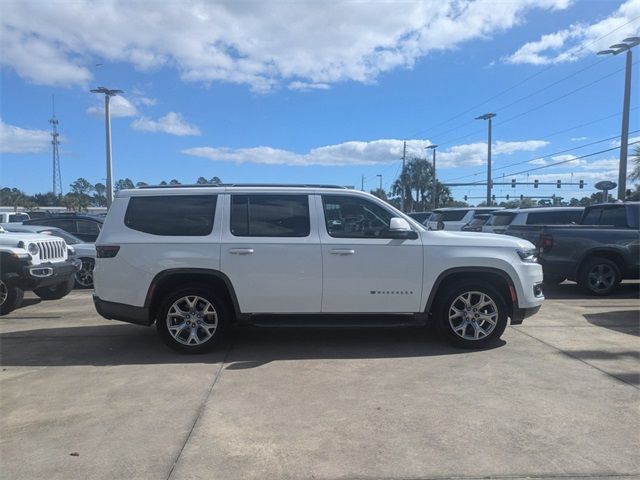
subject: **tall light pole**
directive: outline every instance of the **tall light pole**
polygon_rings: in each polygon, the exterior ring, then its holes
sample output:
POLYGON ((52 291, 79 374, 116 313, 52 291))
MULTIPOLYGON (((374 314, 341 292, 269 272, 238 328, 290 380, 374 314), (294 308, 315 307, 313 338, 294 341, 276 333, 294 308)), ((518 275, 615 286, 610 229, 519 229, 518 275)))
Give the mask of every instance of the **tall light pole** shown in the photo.
POLYGON ((97 93, 104 94, 105 100, 105 119, 106 141, 106 168, 107 172, 106 177, 106 181, 107 209, 111 206, 113 199, 112 159, 111 144, 110 101, 110 97, 111 97, 124 92, 121 90, 108 89, 105 87, 99 87, 90 91, 93 93, 97 93))
POLYGON ((621 131, 619 168, 618 189, 618 200, 624 200, 626 196, 627 160, 628 152, 628 142, 629 120, 631 88, 632 64, 632 53, 631 49, 640 43, 640 37, 631 37, 624 39, 624 43, 612 45, 609 49, 598 52, 598 55, 603 55, 610 54, 617 55, 626 51, 625 87, 624 91, 622 124, 621 131))
POLYGON ((432 149, 433 153, 433 182, 432 189, 433 205, 433 209, 437 209, 437 186, 436 163, 436 151, 438 145, 431 144, 424 149, 432 149))
POLYGON ((379 177, 380 181, 380 185, 379 190, 382 191, 382 174, 378 174, 375 176, 379 177))
POLYGON ((497 115, 494 113, 487 113, 475 118, 477 120, 488 120, 488 142, 487 165, 487 196, 486 200, 487 206, 491 206, 492 202, 492 166, 491 162, 492 136, 492 118, 497 115))

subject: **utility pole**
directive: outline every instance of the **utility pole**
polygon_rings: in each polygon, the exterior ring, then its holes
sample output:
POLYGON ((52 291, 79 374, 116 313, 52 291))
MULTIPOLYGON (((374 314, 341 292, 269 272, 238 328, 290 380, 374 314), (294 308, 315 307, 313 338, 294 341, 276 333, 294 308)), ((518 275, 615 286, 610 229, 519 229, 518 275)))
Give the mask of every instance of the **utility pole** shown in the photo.
POLYGON ((361 177, 361 191, 364 191, 365 177, 363 174, 361 177))
POLYGON ((627 161, 628 153, 628 145, 629 123, 631 88, 632 66, 632 53, 631 49, 640 43, 640 37, 631 37, 624 39, 624 43, 612 45, 609 49, 598 52, 598 55, 612 54, 617 55, 622 52, 626 51, 625 85, 624 89, 623 110, 621 133, 619 165, 618 192, 618 200, 624 201, 626 196, 627 161))
POLYGON ((55 115, 55 98, 52 93, 52 117, 49 122, 52 126, 52 133, 51 131, 52 140, 53 174, 52 190, 55 195, 58 196, 62 195, 62 186, 59 155, 59 135, 57 129, 59 123, 55 115))
POLYGON ((379 190, 382 191, 382 174, 378 174, 375 176, 379 177, 380 181, 379 186, 379 190))
POLYGON ((124 92, 121 90, 108 89, 105 87, 99 87, 90 91, 93 93, 99 93, 104 94, 105 102, 105 119, 106 141, 106 169, 107 173, 106 178, 106 182, 107 208, 109 208, 113 201, 113 187, 112 162, 111 139, 110 103, 110 97, 111 97, 124 92))
POLYGON ((433 183, 432 187, 433 207, 434 211, 437 207, 437 185, 436 162, 436 150, 438 146, 433 144, 424 148, 426 149, 432 149, 433 153, 433 183))
POLYGON ((405 178, 406 156, 406 141, 404 141, 403 148, 402 162, 401 181, 402 188, 401 201, 401 211, 405 213, 405 199, 406 193, 405 178))
POLYGON ((492 133, 492 118, 497 115, 494 113, 487 113, 475 118, 477 120, 488 120, 488 142, 487 165, 487 189, 486 200, 487 206, 492 206, 492 167, 491 163, 492 133))

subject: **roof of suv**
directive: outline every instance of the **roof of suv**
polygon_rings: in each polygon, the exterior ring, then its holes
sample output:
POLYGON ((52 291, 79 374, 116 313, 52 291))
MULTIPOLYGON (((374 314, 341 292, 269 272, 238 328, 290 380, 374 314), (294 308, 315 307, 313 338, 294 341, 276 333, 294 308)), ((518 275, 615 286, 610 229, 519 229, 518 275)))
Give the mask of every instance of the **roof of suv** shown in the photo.
POLYGON ((520 208, 500 210, 495 212, 496 215, 509 214, 525 213, 536 212, 544 212, 567 211, 574 211, 583 210, 585 207, 531 207, 529 208, 520 208))
POLYGON ((172 185, 146 186, 134 189, 121 190, 116 193, 115 197, 128 197, 133 196, 181 194, 194 193, 209 190, 214 192, 223 193, 228 191, 251 192, 271 192, 275 191, 279 192, 288 191, 298 192, 321 191, 328 192, 343 191, 370 196, 368 193, 342 186, 318 184, 220 184, 216 185, 199 184, 195 185, 172 185))

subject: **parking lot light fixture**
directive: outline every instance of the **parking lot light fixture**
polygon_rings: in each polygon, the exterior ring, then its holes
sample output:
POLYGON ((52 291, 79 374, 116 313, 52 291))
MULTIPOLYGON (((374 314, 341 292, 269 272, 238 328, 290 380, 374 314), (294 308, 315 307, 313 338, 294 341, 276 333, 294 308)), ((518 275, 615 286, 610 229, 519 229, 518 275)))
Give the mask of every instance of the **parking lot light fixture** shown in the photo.
POLYGON ((624 88, 623 109, 621 133, 620 146, 618 188, 618 200, 624 201, 626 196, 626 188, 627 166, 629 123, 632 67, 632 48, 640 44, 640 37, 631 37, 624 39, 623 43, 611 45, 609 49, 599 51, 597 55, 617 55, 626 51, 625 85, 624 88))
POLYGON ((497 115, 494 113, 487 113, 482 115, 475 118, 477 120, 488 120, 488 141, 487 164, 487 196, 486 200, 487 206, 492 206, 492 177, 491 179, 492 172, 491 157, 492 139, 492 119, 497 115))
POLYGON ((106 183, 107 209, 111 206, 113 199, 113 186, 112 163, 111 140, 110 108, 110 98, 124 92, 122 90, 110 89, 102 86, 91 90, 92 93, 104 94, 105 102, 105 119, 106 141, 106 168, 107 172, 106 177, 106 183))

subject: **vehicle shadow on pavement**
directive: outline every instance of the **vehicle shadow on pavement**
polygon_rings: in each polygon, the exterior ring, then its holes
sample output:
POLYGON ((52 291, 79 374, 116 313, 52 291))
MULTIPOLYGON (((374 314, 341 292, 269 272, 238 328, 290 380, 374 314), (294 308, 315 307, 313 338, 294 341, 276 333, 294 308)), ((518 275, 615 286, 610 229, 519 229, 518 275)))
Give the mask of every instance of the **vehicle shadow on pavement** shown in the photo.
MULTIPOLYGON (((85 365, 102 366, 160 364, 218 363, 229 356, 229 369, 253 368, 276 360, 398 358, 421 357, 464 354, 467 350, 452 347, 433 333, 422 327, 360 328, 337 328, 239 327, 231 329, 228 336, 211 353, 200 355, 183 355, 168 348, 156 335, 155 329, 128 325, 104 325, 98 326, 48 328, 5 333, 0 336, 0 363, 4 366, 80 366, 85 365)), ((502 347, 506 342, 501 339, 490 349, 502 347)))
POLYGON ((583 314, 584 318, 593 325, 606 328, 631 335, 640 336, 640 313, 636 310, 621 310, 619 311, 613 311, 598 313, 583 314))
POLYGON ((566 282, 559 285, 544 285, 543 288, 545 298, 550 299, 596 299, 600 298, 605 299, 640 299, 640 282, 635 282, 623 283, 610 295, 603 297, 592 296, 587 293, 575 283, 570 282, 566 282))

